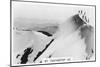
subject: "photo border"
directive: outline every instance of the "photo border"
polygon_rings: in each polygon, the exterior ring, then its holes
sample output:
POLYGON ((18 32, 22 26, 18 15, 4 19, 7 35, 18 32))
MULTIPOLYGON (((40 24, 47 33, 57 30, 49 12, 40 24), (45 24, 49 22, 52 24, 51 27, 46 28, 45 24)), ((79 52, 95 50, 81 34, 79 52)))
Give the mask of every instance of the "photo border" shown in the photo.
POLYGON ((68 3, 64 3, 50 2, 36 1, 28 1, 24 0, 26 1, 22 0, 10 0, 10 67, 23 66, 33 66, 44 65, 48 65, 59 64, 63 64, 76 63, 81 63, 92 62, 96 62, 96 9, 96 5, 92 5, 82 4, 76 4, 68 3), (14 66, 12 64, 12 1, 21 2, 25 2, 36 3, 40 3, 53 4, 65 5, 69 5, 80 6, 87 6, 94 7, 95 9, 95 28, 94 26, 95 30, 95 36, 94 34, 95 38, 95 60, 87 61, 80 61, 66 62, 53 63, 39 64, 30 64, 24 65, 26 64, 22 65, 18 65, 14 66))

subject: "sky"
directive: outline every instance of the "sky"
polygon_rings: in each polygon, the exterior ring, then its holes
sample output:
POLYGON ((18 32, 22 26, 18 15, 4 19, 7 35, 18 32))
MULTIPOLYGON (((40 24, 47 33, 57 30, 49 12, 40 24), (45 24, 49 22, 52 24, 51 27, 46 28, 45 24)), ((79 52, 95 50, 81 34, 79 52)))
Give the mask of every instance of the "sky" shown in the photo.
MULTIPOLYGON (((18 21, 19 18, 23 19, 24 17, 25 21, 30 21, 32 19, 48 20, 54 20, 61 23, 62 22, 63 22, 68 18, 71 16, 72 16, 78 13, 78 10, 81 10, 86 11, 87 15, 87 18, 88 16, 91 20, 90 21, 93 26, 92 22, 93 23, 95 18, 94 17, 95 11, 94 13, 95 9, 94 11, 95 8, 90 6, 79 6, 69 5, 53 4, 39 3, 24 2, 14 2, 16 1, 12 2, 12 15, 15 21, 17 19, 18 21)), ((44 22, 40 22, 38 23, 42 23, 44 22)))

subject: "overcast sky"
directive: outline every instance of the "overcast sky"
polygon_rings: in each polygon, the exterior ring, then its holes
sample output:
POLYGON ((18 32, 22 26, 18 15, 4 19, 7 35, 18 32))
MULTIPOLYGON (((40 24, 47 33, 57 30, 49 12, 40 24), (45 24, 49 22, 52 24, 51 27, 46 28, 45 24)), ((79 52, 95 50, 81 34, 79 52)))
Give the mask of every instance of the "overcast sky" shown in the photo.
POLYGON ((87 12, 85 13, 87 13, 89 18, 92 19, 89 21, 93 23, 94 22, 94 18, 95 14, 94 16, 95 11, 94 13, 94 7, 84 6, 79 6, 69 5, 53 4, 39 3, 24 2, 15 2, 15 0, 12 4, 12 9, 13 7, 12 11, 13 13, 12 14, 14 19, 19 18, 34 19, 34 18, 37 19, 44 19, 51 20, 64 21, 69 17, 73 15, 78 13, 78 10, 83 10, 87 12))

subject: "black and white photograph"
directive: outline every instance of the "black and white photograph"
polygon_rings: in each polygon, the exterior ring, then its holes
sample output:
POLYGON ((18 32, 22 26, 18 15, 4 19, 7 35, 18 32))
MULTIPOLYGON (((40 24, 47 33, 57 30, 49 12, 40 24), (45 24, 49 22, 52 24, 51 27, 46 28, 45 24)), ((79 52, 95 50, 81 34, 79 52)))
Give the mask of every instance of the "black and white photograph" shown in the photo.
POLYGON ((11 64, 12 66, 31 65, 53 64, 66 63, 70 63, 87 62, 96 61, 96 52, 95 33, 95 29, 96 25, 95 20, 95 6, 73 4, 61 3, 56 3, 50 2, 52 3, 46 2, 30 1, 20 1, 12 0, 11 3, 11 64))

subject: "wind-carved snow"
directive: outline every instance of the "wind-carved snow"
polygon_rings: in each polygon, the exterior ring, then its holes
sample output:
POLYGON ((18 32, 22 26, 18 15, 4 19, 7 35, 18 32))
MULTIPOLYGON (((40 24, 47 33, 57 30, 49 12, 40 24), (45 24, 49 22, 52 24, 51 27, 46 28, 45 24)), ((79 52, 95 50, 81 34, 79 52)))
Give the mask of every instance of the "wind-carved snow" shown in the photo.
POLYGON ((75 32, 71 34, 66 37, 61 37, 57 39, 56 44, 58 45, 56 50, 55 50, 53 55, 51 56, 56 57, 67 57, 74 58, 71 60, 73 61, 73 59, 80 59, 80 60, 85 59, 85 54, 86 56, 85 51, 85 46, 84 39, 81 39, 79 35, 78 36, 79 31, 75 31, 75 32))
MULTIPOLYGON (((20 39, 20 41, 17 41, 16 46, 20 47, 20 50, 17 50, 17 52, 14 52, 14 55, 13 55, 14 57, 13 57, 14 64, 18 63, 17 64, 20 64, 21 61, 20 59, 21 59, 24 53, 24 51, 25 49, 30 48, 33 49, 33 52, 32 53, 28 55, 28 58, 27 58, 28 61, 26 63, 33 63, 33 61, 36 56, 38 54, 39 51, 42 51, 49 42, 51 38, 50 37, 49 38, 47 36, 42 34, 43 33, 35 32, 35 31, 31 31, 30 33, 32 34, 29 34, 29 31, 24 31, 24 32, 22 32, 20 31, 19 33, 22 34, 22 35, 18 35, 18 34, 16 34, 17 35, 17 37, 15 36, 15 37, 20 39), (22 44, 24 41, 25 40, 25 43, 27 40, 24 39, 25 37, 28 36, 28 35, 25 36, 25 34, 27 34, 27 33, 30 35, 31 35, 31 39, 28 41, 28 43, 25 44, 22 44), (23 46, 23 47, 20 47, 20 46, 23 46), (19 37, 21 37, 21 39, 19 37), (22 41, 21 39, 23 39, 22 41), (24 35, 22 36, 22 35, 24 35), (32 35, 34 35, 32 36, 32 35), (22 44, 22 45, 21 45, 22 44)), ((27 38, 28 39, 28 38, 27 38)), ((15 40, 16 41, 16 40, 15 40)), ((15 48, 15 47, 14 48, 15 48)), ((18 48, 17 49, 18 49, 18 48)))

